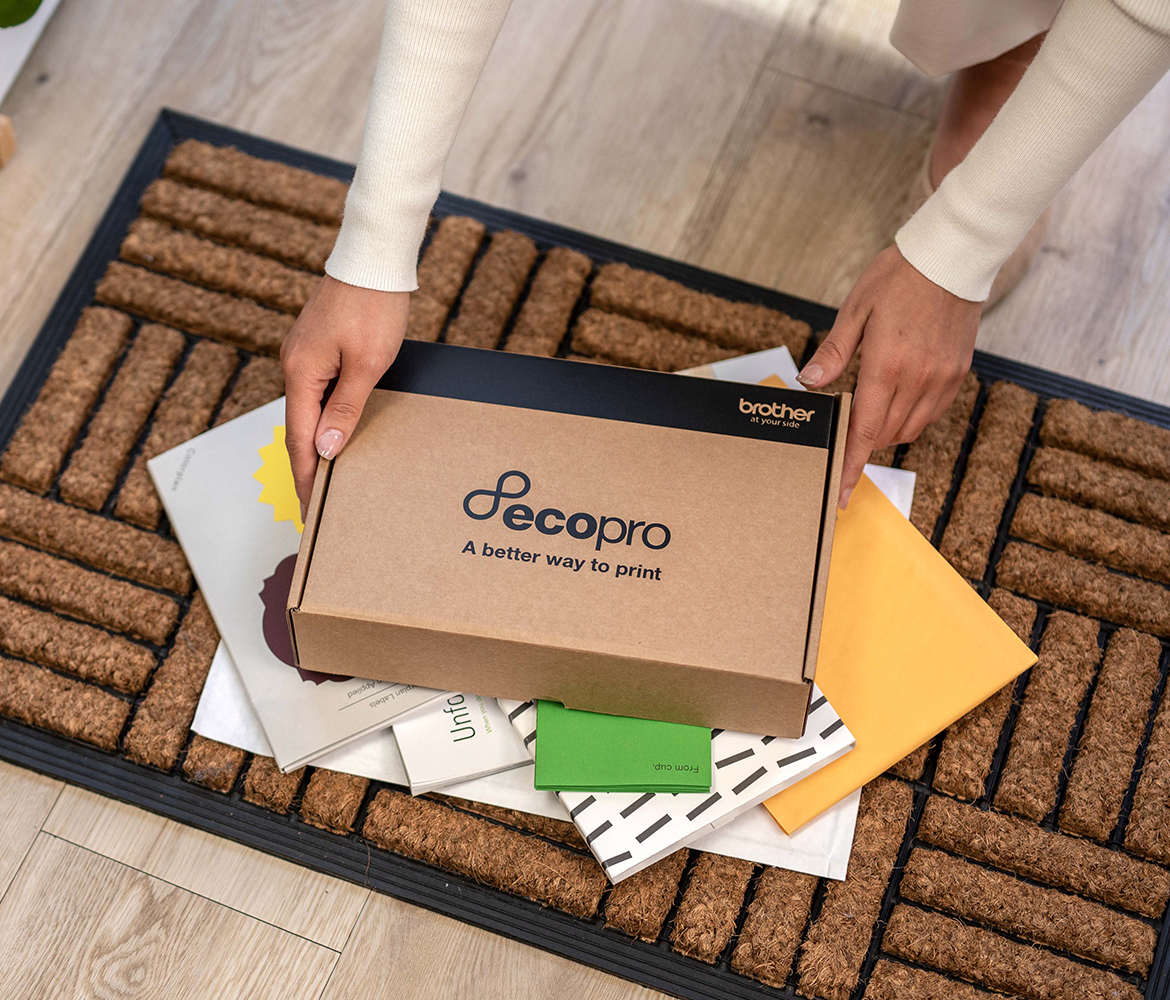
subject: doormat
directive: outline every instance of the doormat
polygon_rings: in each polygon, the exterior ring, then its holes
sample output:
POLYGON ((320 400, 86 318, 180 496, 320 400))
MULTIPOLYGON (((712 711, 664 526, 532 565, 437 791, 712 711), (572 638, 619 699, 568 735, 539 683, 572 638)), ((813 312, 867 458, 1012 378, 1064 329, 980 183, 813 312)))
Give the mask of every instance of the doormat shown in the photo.
MULTIPOLYGON (((310 767, 282 776, 273 764, 188 731, 218 637, 145 473, 145 459, 282 394, 278 347, 321 272, 340 220, 352 167, 165 110, 155 124, 0 407, 0 757, 335 876, 347 879, 684 998, 867 998, 1170 998, 1170 957, 1164 919, 1170 894, 1170 708, 1161 707, 1170 661, 1170 409, 981 353, 952 407, 916 442, 874 457, 918 473, 912 521, 1039 654, 1036 667, 865 788, 847 881, 834 882, 685 849, 612 888, 570 824, 441 796, 412 798, 400 788, 310 767)), ((834 319, 831 309, 445 193, 437 203, 411 304, 411 337, 670 371, 784 343, 802 361, 834 319)))

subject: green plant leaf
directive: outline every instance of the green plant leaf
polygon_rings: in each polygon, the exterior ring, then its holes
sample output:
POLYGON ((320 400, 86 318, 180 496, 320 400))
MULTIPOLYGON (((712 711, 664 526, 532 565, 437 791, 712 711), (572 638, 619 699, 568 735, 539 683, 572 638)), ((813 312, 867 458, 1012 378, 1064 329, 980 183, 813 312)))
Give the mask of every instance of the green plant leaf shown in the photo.
POLYGON ((0 0, 0 28, 11 27, 23 23, 31 18, 41 5, 42 0, 0 0))

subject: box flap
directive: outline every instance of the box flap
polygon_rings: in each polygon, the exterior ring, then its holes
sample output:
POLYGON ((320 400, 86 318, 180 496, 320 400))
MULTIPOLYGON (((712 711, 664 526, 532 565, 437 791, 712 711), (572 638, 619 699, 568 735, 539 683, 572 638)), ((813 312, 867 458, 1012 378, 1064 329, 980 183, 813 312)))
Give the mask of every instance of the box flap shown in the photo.
POLYGON ((305 517, 304 525, 286 605, 287 621, 295 662, 300 664, 293 614, 300 605, 319 526, 321 513, 332 469, 332 462, 319 458, 312 491, 305 517))
POLYGON ((355 618, 313 606, 296 611, 296 624, 303 660, 324 673, 340 673, 443 690, 474 691, 485 696, 525 700, 540 698, 558 701, 570 708, 794 738, 802 732, 812 685, 802 679, 789 681, 753 674, 737 674, 732 684, 719 669, 695 663, 680 664, 639 656, 604 655, 585 650, 495 636, 474 635, 419 625, 400 625, 355 618))
POLYGON ((851 394, 843 393, 838 395, 829 470, 826 480, 826 488, 820 546, 817 557, 817 565, 803 675, 806 680, 812 681, 815 676, 820 633, 822 625, 837 514, 837 498, 839 494, 851 403, 851 394))

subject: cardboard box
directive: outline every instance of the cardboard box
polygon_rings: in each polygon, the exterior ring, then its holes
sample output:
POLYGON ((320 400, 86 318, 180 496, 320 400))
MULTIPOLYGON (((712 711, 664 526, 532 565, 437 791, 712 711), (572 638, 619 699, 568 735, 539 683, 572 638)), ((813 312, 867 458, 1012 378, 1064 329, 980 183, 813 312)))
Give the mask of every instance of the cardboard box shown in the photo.
POLYGON ((816 658, 850 397, 805 393, 576 362, 408 341, 368 404, 357 431, 339 459, 319 466, 289 597, 289 626, 300 667, 515 699, 547 698, 576 708, 786 737, 802 734, 816 658))

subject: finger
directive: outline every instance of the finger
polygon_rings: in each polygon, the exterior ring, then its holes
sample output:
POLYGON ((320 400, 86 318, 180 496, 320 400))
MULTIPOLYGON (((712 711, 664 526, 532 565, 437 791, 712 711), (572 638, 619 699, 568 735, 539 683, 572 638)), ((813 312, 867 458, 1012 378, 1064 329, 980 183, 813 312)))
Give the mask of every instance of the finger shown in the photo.
POLYGON ((931 396, 918 401, 899 427, 890 437, 890 444, 907 444, 915 441, 926 427, 937 419, 935 415, 938 409, 937 397, 931 396))
MULTIPOLYGON (((946 394, 949 381, 947 374, 935 371, 929 359, 913 356, 897 355, 878 367, 877 377, 885 380, 894 386, 894 394, 882 429, 874 446, 880 448, 913 440, 929 422, 940 398, 946 394), (911 426, 916 427, 912 437, 905 437, 911 426)), ((868 358, 863 357, 862 370, 859 374, 859 385, 864 379, 868 358)))
POLYGON ((377 364, 364 358, 352 359, 343 358, 340 374, 336 386, 326 402, 316 426, 314 441, 316 453, 327 459, 333 459, 338 455, 350 438, 359 420, 369 395, 384 373, 377 364))
POLYGON ((945 371, 937 372, 918 390, 914 404, 890 434, 888 444, 907 444, 916 440, 926 427, 942 418, 953 401, 966 374, 966 366, 949 372, 945 371))
POLYGON ((909 388, 896 384, 888 407, 884 422, 874 441, 875 450, 898 442, 897 433, 916 408, 918 400, 909 388))
POLYGON ((797 376, 798 381, 807 388, 814 389, 827 385, 841 376, 858 348, 869 314, 869 309, 853 305, 848 298, 839 311, 832 328, 809 361, 797 376))
POLYGON ((316 429, 321 413, 321 401, 328 383, 327 379, 312 376, 297 370, 286 371, 286 397, 285 440, 290 459, 296 491, 301 504, 302 517, 305 513, 311 492, 317 464, 317 453, 314 442, 316 429))
POLYGON ((865 464, 880 438, 895 391, 891 384, 867 371, 862 367, 851 413, 843 463, 839 505, 842 510, 847 506, 849 497, 861 476, 865 464))
POLYGON ((954 375, 950 378, 936 398, 934 407, 927 423, 934 423, 941 419, 953 403, 962 385, 968 369, 964 367, 961 374, 954 375))

